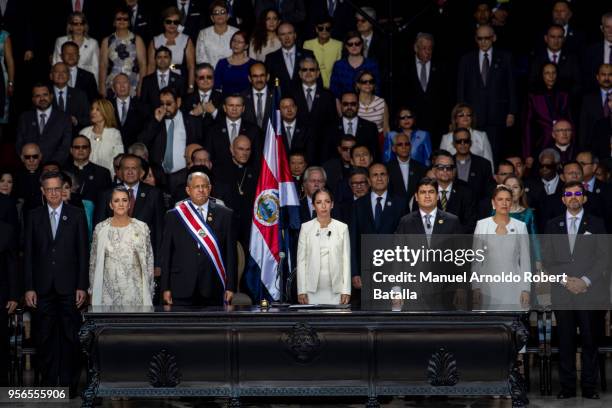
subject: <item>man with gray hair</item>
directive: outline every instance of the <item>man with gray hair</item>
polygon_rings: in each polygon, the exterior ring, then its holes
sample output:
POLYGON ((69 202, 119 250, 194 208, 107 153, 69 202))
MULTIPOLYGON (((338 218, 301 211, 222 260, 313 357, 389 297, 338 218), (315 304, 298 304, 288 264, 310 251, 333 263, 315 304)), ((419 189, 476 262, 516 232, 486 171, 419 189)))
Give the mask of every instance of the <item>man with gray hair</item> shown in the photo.
POLYGON ((139 157, 147 161, 149 161, 149 154, 148 149, 145 144, 140 142, 135 142, 137 143, 134 143, 128 147, 128 153, 139 157))
POLYGON ((300 201, 300 217, 301 223, 307 222, 316 216, 312 199, 313 194, 318 190, 325 187, 327 179, 326 173, 323 167, 315 166, 311 166, 305 170, 303 185, 305 196, 300 201))

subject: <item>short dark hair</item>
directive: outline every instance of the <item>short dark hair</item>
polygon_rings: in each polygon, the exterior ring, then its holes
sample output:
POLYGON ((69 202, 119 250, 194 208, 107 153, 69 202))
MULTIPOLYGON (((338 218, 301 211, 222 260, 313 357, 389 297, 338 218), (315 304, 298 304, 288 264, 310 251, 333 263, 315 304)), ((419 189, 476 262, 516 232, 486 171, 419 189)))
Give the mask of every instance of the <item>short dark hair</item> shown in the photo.
POLYGON ((41 175, 39 179, 41 185, 47 180, 56 178, 60 179, 60 180, 63 185, 64 180, 63 176, 61 172, 51 171, 41 174, 41 175))
POLYGON ((571 188, 575 187, 579 187, 584 194, 585 190, 584 186, 581 182, 577 181, 571 181, 569 182, 564 184, 563 188, 563 192, 564 192, 571 188))
POLYGON ((570 165, 575 165, 579 167, 581 172, 583 172, 582 165, 578 162, 576 160, 572 160, 567 162, 562 165, 562 169, 566 169, 564 168, 570 165))
POLYGON ((499 171, 499 168, 502 166, 509 166, 513 168, 513 171, 515 171, 514 166, 510 161, 506 159, 503 159, 499 161, 496 168, 496 175, 499 171))
POLYGON ((294 156, 301 156, 305 159, 306 159, 306 155, 304 150, 295 148, 297 149, 295 149, 290 151, 289 156, 289 157, 294 156))
POLYGON ((32 87, 32 94, 35 88, 46 88, 48 92, 52 95, 52 90, 49 84, 48 83, 40 82, 36 82, 32 87))
POLYGON ((363 175, 367 178, 369 177, 369 173, 367 169, 364 167, 358 166, 356 166, 351 169, 349 179, 356 175, 363 175))
POLYGON ((268 74, 268 71, 266 65, 261 62, 254 62, 249 68, 249 76, 251 76, 253 67, 259 66, 263 68, 265 73, 268 74))
POLYGON ((178 92, 177 92, 175 88, 170 86, 165 86, 167 87, 162 88, 159 93, 160 97, 163 95, 172 95, 173 99, 176 100, 179 98, 178 92))
POLYGON ((233 93, 226 96, 225 96, 224 100, 224 104, 226 104, 228 99, 231 98, 239 98, 244 106, 245 102, 243 95, 242 95, 239 93, 233 93))
POLYGON ((172 52, 168 47, 164 46, 159 46, 155 51, 154 56, 157 57, 159 53, 164 52, 168 53, 170 56, 171 58, 172 56, 172 52))
MULTIPOLYGON (((82 138, 86 140, 89 147, 91 148, 91 143, 90 139, 86 136, 82 134, 77 134, 72 140, 72 142, 78 138, 82 138)), ((72 145, 71 146, 72 148, 72 145)))
POLYGON ((418 182, 416 186, 416 190, 414 191, 418 192, 419 188, 422 186, 433 186, 437 193, 438 187, 438 183, 436 179, 428 177, 422 177, 418 182))
POLYGON ((223 0, 216 0, 212 2, 209 7, 209 14, 212 14, 215 8, 220 7, 228 11, 228 7, 226 2, 223 0))
POLYGON ((561 29, 563 33, 565 33, 565 29, 562 25, 554 23, 553 23, 549 25, 546 32, 547 35, 551 28, 556 28, 561 29))
POLYGON ((328 189, 324 187, 322 187, 314 192, 311 199, 313 204, 316 199, 316 196, 320 193, 327 193, 329 196, 332 202, 334 201, 334 197, 331 191, 328 189))
POLYGON ((143 163, 144 162, 142 158, 136 155, 128 153, 125 153, 121 158, 119 163, 119 167, 121 167, 124 161, 130 159, 134 159, 138 161, 139 165, 141 168, 142 169, 144 168, 143 163))
POLYGON ((209 152, 204 148, 198 148, 191 153, 190 159, 193 163, 194 158, 196 153, 204 151, 205 152, 209 154, 209 156, 210 156, 209 152))
POLYGON ((365 148, 372 157, 372 153, 369 147, 363 144, 355 144, 352 148, 351 146, 350 155, 352 158, 353 156, 353 154, 356 149, 361 148, 365 148))
POLYGON ((80 49, 79 45, 75 42, 71 41, 67 41, 61 45, 61 53, 63 53, 66 47, 74 47, 78 50, 80 50, 80 49))
POLYGON ((205 69, 209 69, 214 72, 214 68, 210 63, 204 62, 202 63, 200 63, 195 66, 195 72, 197 72, 200 70, 205 69))
POLYGON ((454 157, 449 151, 443 149, 439 149, 439 150, 434 151, 431 156, 431 159, 432 163, 440 156, 442 156, 450 158, 453 162, 454 163, 455 162, 454 157))
POLYGON ((356 143, 356 138, 352 135, 348 134, 344 134, 338 141, 338 142, 337 146, 341 146, 343 141, 351 141, 356 143))
POLYGON ((453 137, 453 141, 455 141, 455 136, 459 133, 467 133, 469 137, 469 140, 471 140, 471 134, 468 128, 460 127, 455 129, 454 129, 452 133, 453 137))
POLYGON ((41 169, 47 166, 55 166, 59 168, 60 169, 62 168, 61 164, 58 161, 54 160, 50 160, 43 162, 41 165, 41 169))

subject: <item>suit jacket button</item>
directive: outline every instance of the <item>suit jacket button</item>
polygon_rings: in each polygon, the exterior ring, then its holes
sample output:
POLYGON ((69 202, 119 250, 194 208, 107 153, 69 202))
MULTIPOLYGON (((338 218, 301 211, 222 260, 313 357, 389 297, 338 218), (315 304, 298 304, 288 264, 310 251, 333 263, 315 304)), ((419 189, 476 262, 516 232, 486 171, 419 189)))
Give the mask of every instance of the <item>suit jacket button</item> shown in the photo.
POLYGON ((53 264, 51 265, 55 265, 55 261, 50 262, 53 264))

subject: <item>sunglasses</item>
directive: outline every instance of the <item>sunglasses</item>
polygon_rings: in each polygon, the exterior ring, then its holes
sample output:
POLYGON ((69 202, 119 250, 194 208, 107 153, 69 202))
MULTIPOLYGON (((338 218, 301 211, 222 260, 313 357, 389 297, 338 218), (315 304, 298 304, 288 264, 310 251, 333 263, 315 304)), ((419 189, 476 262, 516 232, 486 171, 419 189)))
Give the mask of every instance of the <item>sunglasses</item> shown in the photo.
POLYGON ((198 76, 197 79, 200 80, 212 80, 213 78, 213 76, 211 75, 201 75, 203 76, 198 76))
POLYGON ((470 113, 459 113, 455 116, 460 117, 472 117, 472 114, 470 113))
POLYGON ((570 197, 574 196, 576 197, 580 197, 584 195, 585 195, 585 193, 581 191, 572 192, 568 191, 567 191, 563 193, 564 198, 565 197, 570 197))
POLYGON ((349 47, 355 47, 363 45, 361 41, 355 41, 353 42, 348 42, 345 44, 349 47))
POLYGON ((331 30, 331 26, 318 26, 316 27, 317 31, 322 32, 330 32, 331 30))
POLYGON ((344 152, 349 152, 351 150, 352 146, 348 147, 349 146, 341 146, 341 150, 344 152))
POLYGON ((367 184, 367 182, 365 181, 361 181, 359 182, 351 182, 350 185, 354 187, 358 186, 362 186, 367 184))
POLYGON ((369 84, 370 85, 374 85, 375 83, 374 79, 361 79, 363 80, 359 80, 359 83, 363 85, 369 84))
POLYGON ((471 139, 456 139, 458 140, 454 140, 454 143, 459 145, 464 144, 471 144, 471 139))
POLYGON ((437 165, 434 167, 438 170, 443 171, 452 171, 455 169, 455 165, 437 165))
POLYGON ((317 68, 300 68, 300 72, 316 72, 317 70, 317 68))
POLYGON ((399 119, 402 120, 412 119, 415 117, 412 115, 402 115, 404 116, 399 116, 399 119))
POLYGON ((32 155, 25 155, 23 156, 25 160, 35 160, 39 159, 40 155, 39 154, 36 154, 32 155))
POLYGON ((407 147, 411 146, 411 143, 409 142, 399 142, 394 144, 396 145, 394 146, 401 147, 407 147))
POLYGON ((174 25, 178 26, 180 24, 180 20, 165 19, 164 22, 167 25, 174 25))
POLYGON ((86 150, 90 148, 88 145, 74 145, 70 148, 77 150, 86 150))
POLYGON ((345 107, 355 107, 357 106, 357 102, 342 102, 342 106, 345 107))
POLYGON ((129 21, 129 18, 127 17, 117 17, 116 16, 115 21, 129 21))
POLYGON ((227 14, 227 11, 225 10, 217 10, 210 13, 214 16, 223 15, 227 14))

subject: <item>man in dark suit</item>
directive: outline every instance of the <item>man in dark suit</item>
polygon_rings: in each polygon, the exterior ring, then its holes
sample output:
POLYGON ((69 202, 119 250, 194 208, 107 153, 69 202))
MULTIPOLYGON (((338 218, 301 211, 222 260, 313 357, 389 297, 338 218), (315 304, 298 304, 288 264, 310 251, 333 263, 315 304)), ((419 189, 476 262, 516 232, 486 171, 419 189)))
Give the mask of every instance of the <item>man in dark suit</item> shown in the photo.
POLYGON ((23 146, 20 156, 23 167, 16 173, 14 190, 16 197, 23 200, 23 212, 25 216, 30 210, 43 204, 39 181, 41 170, 41 165, 43 157, 38 145, 34 143, 28 143, 23 146))
POLYGON ((281 134, 284 144, 286 153, 288 158, 289 153, 296 150, 304 152, 306 161, 310 163, 314 161, 316 146, 309 138, 309 133, 299 118, 296 103, 292 97, 283 97, 279 103, 279 108, 281 120, 281 134))
MULTIPOLYGON (((331 143, 335 144, 339 141, 331 140, 327 140, 330 136, 328 128, 335 126, 337 119, 336 100, 331 92, 323 87, 320 77, 320 72, 318 63, 315 58, 307 57, 301 60, 299 64, 299 72, 300 82, 292 90, 292 95, 296 103, 300 120, 306 128, 308 133, 307 139, 311 141, 314 145, 324 147, 331 143)), ((319 148, 311 159, 313 164, 323 163, 327 158, 327 151, 323 148, 319 148)))
POLYGON ((401 100, 396 97, 396 105, 402 105, 406 103, 412 109, 417 119, 419 128, 430 132, 433 139, 432 144, 437 147, 441 135, 448 130, 448 119, 450 115, 451 92, 450 81, 445 64, 441 63, 433 58, 434 40, 432 35, 425 33, 419 33, 414 44, 414 50, 415 58, 407 58, 404 70, 406 74, 405 79, 400 85, 401 92, 396 94, 401 100))
POLYGON ((114 97, 109 100, 113 104, 116 122, 121 135, 125 152, 134 143, 137 141, 138 137, 149 121, 150 113, 145 105, 136 98, 131 97, 130 92, 131 90, 128 76, 123 73, 119 73, 113 80, 113 87, 114 97))
POLYGON ((607 105, 607 102, 612 99, 612 64, 605 63, 600 65, 596 76, 598 88, 584 95, 582 102, 582 106, 580 116, 580 131, 578 137, 578 143, 581 149, 594 149, 593 140, 594 142, 594 130, 596 122, 605 117, 610 117, 610 109, 607 105))
POLYGON ((486 131, 492 146, 494 159, 498 161, 503 148, 504 134, 507 128, 513 126, 518 107, 511 54, 493 47, 496 37, 492 27, 488 25, 481 25, 476 31, 476 39, 479 49, 466 54, 461 58, 458 69, 457 90, 457 100, 471 105, 482 129, 486 131))
POLYGON ((130 30, 135 34, 140 36, 145 44, 149 44, 153 35, 153 27, 151 17, 151 9, 147 8, 149 2, 142 2, 142 4, 137 0, 123 0, 130 11, 129 17, 130 19, 130 30))
MULTIPOLYGON (((162 235, 163 217, 163 203, 161 191, 140 181, 144 175, 141 158, 130 154, 124 154, 120 162, 120 166, 117 172, 117 176, 128 192, 130 196, 130 206, 129 215, 147 224, 149 228, 155 259, 155 266, 159 267, 160 263, 159 259, 162 235)), ((94 225, 112 216, 112 211, 108 205, 112 195, 112 188, 100 193, 98 201, 95 207, 94 220, 94 225)))
POLYGON ((476 218, 473 194, 469 187, 466 183, 456 180, 457 173, 454 158, 448 151, 442 150, 433 153, 433 165, 434 175, 438 183, 438 191, 439 195, 438 208, 446 212, 452 213, 458 217, 461 223, 463 233, 469 234, 473 233, 476 222, 476 218))
POLYGON ((70 151, 71 159, 63 168, 66 171, 73 173, 77 178, 79 182, 79 193, 83 200, 89 200, 94 204, 98 203, 99 195, 112 186, 112 180, 109 170, 103 167, 89 161, 89 157, 91 153, 91 142, 86 136, 78 136, 73 139, 70 151))
MULTIPOLYGON (((364 14, 375 21, 377 20, 376 10, 372 7, 361 7, 361 12, 356 12, 355 15, 356 28, 362 38, 363 44, 363 56, 377 62, 379 69, 379 71, 383 78, 387 78, 388 59, 389 55, 388 44, 388 39, 378 32, 374 30, 372 23, 365 18, 364 14)), ((384 83, 386 81, 380 81, 384 83)))
POLYGON ((299 210, 301 223, 307 222, 316 217, 312 197, 316 191, 326 186, 327 176, 324 169, 318 166, 311 166, 306 169, 304 173, 303 180, 304 196, 300 201, 300 208, 299 210))
POLYGON ((410 159, 411 146, 409 137, 403 133, 397 133, 393 139, 393 143, 392 150, 395 154, 395 158, 391 159, 387 166, 389 173, 390 184, 389 188, 391 192, 397 195, 404 196, 410 199, 414 194, 418 182, 424 177, 427 170, 424 166, 417 161, 410 159))
POLYGON ((95 78, 92 73, 78 67, 79 57, 80 59, 79 47, 76 43, 69 41, 63 44, 61 48, 61 60, 68 68, 70 75, 68 85, 74 88, 79 89, 85 93, 90 105, 95 99, 99 98, 98 87, 95 78))
POLYGON ((402 216, 406 213, 407 205, 407 198, 388 192, 389 178, 385 165, 376 162, 369 167, 369 181, 371 188, 371 193, 357 200, 353 206, 353 212, 350 226, 352 283, 354 289, 361 289, 362 284, 360 275, 361 243, 361 234, 391 234, 395 232, 402 216))
POLYGON ((557 69, 557 83, 561 88, 570 92, 572 96, 578 97, 582 89, 581 85, 582 79, 578 58, 569 52, 563 47, 565 39, 564 34, 564 27, 554 24, 548 28, 547 32, 544 36, 545 48, 537 51, 532 59, 529 80, 531 87, 535 87, 542 83, 542 67, 548 63, 552 63, 556 65, 557 69))
POLYGON ((265 133, 269 120, 274 116, 274 88, 269 88, 267 84, 269 80, 269 76, 267 73, 266 67, 263 63, 257 62, 250 67, 248 77, 251 87, 241 93, 245 102, 245 110, 243 115, 244 119, 252 123, 256 123, 259 128, 265 133))
POLYGON ((156 71, 144 77, 142 84, 140 96, 141 102, 145 104, 150 112, 159 106, 160 102, 160 93, 162 89, 169 87, 173 89, 178 96, 182 96, 185 89, 185 83, 183 78, 179 75, 170 70, 172 58, 171 50, 164 46, 156 48, 155 55, 156 71))
POLYGON ((201 127, 198 119, 180 111, 181 100, 173 88, 167 87, 161 90, 159 98, 161 106, 155 109, 154 116, 139 137, 139 141, 145 143, 149 150, 150 161, 162 166, 165 173, 171 175, 186 167, 186 161, 184 154, 186 146, 193 143, 202 144, 201 127))
POLYGON ((612 52, 609 48, 612 43, 612 12, 609 11, 601 17, 601 29, 603 36, 602 40, 586 48, 583 60, 583 72, 585 76, 584 83, 586 89, 593 90, 597 88, 597 83, 593 80, 596 76, 598 69, 603 63, 612 64, 612 52))
POLYGON ((89 113, 89 104, 86 96, 81 90, 74 88, 68 86, 69 74, 68 68, 64 63, 58 62, 53 67, 50 74, 50 78, 53 84, 53 90, 54 94, 53 103, 53 107, 71 116, 70 117, 73 128, 73 134, 77 135, 79 131, 90 124, 89 113))
POLYGON ((586 200, 581 182, 570 182, 564 186, 562 200, 566 210, 563 214, 549 221, 546 228, 546 233, 556 235, 544 240, 542 251, 544 264, 549 272, 556 275, 565 273, 567 276, 564 282, 551 285, 551 296, 557 322, 560 359, 559 373, 561 389, 558 395, 559 400, 576 397, 576 331, 579 326, 582 352, 581 377, 582 398, 599 399, 597 391, 598 356, 597 335, 603 322, 603 315, 590 309, 609 303, 609 282, 604 273, 607 264, 609 247, 604 237, 593 237, 592 234, 605 234, 605 228, 602 220, 589 214, 583 207, 586 200))
POLYGON ((167 213, 164 220, 164 237, 162 245, 162 269, 161 290, 165 304, 181 306, 216 306, 230 303, 237 286, 236 277, 236 242, 232 225, 232 210, 208 200, 211 188, 209 177, 203 173, 191 173, 187 182, 187 192, 190 198, 184 203, 191 207, 198 216, 198 221, 212 231, 218 247, 222 265, 215 266, 202 244, 196 241, 181 219, 177 208, 167 213))
MULTIPOLYGON (((348 180, 350 176, 353 167, 351 163, 351 149, 357 144, 353 135, 346 135, 341 138, 337 147, 337 156, 326 161, 323 165, 327 175, 327 185, 331 191, 336 192, 338 184, 343 180, 348 180)), ((336 202, 338 202, 339 197, 336 197, 336 202)))
POLYGON ((214 70, 211 64, 205 63, 196 65, 195 74, 197 92, 185 95, 183 98, 182 109, 187 113, 202 120, 201 125, 204 139, 208 130, 212 125, 223 118, 223 109, 221 109, 223 102, 222 94, 218 91, 214 90, 214 70))
POLYGON ((280 84, 282 96, 290 94, 292 88, 299 84, 299 80, 298 71, 300 60, 306 57, 314 58, 313 53, 309 50, 304 50, 296 45, 297 38, 294 27, 291 23, 286 22, 280 24, 277 29, 277 33, 281 43, 280 49, 267 55, 265 59, 265 64, 270 77, 270 86, 273 87, 277 78, 280 84))
POLYGON ((259 163, 263 146, 263 142, 259 128, 254 124, 247 121, 242 118, 244 110, 244 98, 240 95, 231 95, 226 97, 223 107, 225 115, 225 119, 215 124, 208 130, 204 144, 205 148, 210 154, 215 167, 220 167, 231 165, 232 162, 230 149, 231 143, 238 135, 245 135, 251 139, 251 147, 252 151, 251 160, 251 164, 259 163))
MULTIPOLYGON (((357 116, 358 108, 358 97, 355 93, 349 92, 342 95, 340 100, 342 117, 338 121, 336 127, 328 138, 328 143, 326 149, 328 153, 325 159, 335 156, 335 148, 342 137, 348 134, 355 136, 357 143, 368 147, 375 161, 380 157, 380 151, 378 143, 378 132, 375 124, 357 116)), ((321 150, 326 147, 320 146, 321 150)))
POLYGON ((461 180, 467 183, 472 191, 474 203, 485 198, 490 199, 490 195, 487 196, 487 186, 492 182, 492 165, 488 160, 481 156, 470 153, 471 143, 471 135, 469 130, 465 128, 458 128, 453 131, 453 147, 457 150, 454 157, 457 168, 457 179, 461 180))
POLYGON ((8 380, 7 376, 8 370, 9 343, 8 322, 9 315, 13 314, 18 304, 21 294, 21 277, 17 272, 16 263, 17 253, 15 243, 18 242, 18 234, 14 226, 4 220, 0 220, 0 307, 0 339, 0 384, 3 386, 8 386, 8 380))
POLYGON ((86 217, 83 210, 63 203, 61 193, 63 182, 61 173, 49 172, 41 176, 42 189, 47 205, 32 210, 26 220, 24 257, 25 297, 27 306, 35 309, 37 315, 40 364, 44 386, 68 386, 74 394, 79 367, 79 351, 78 332, 82 318, 77 310, 84 304, 89 283, 88 276, 89 258, 86 217))
POLYGON ((569 53, 579 55, 583 50, 586 43, 586 37, 583 32, 575 28, 574 22, 572 20, 573 14, 569 2, 565 0, 555 1, 552 10, 552 22, 561 26, 564 28, 564 33, 565 39, 563 48, 569 53))
POLYGON ((25 112, 20 116, 17 128, 17 136, 16 145, 17 153, 20 154, 23 146, 27 143, 36 143, 39 147, 42 154, 45 160, 53 160, 63 163, 67 159, 70 147, 70 143, 72 136, 72 125, 70 116, 52 107, 53 95, 49 87, 43 84, 35 84, 32 90, 32 100, 35 110, 25 112))

